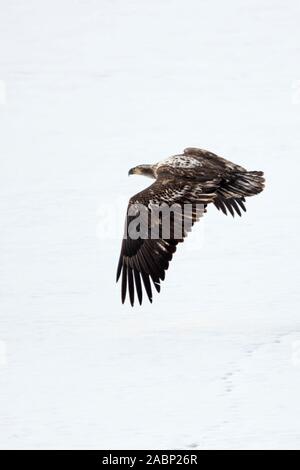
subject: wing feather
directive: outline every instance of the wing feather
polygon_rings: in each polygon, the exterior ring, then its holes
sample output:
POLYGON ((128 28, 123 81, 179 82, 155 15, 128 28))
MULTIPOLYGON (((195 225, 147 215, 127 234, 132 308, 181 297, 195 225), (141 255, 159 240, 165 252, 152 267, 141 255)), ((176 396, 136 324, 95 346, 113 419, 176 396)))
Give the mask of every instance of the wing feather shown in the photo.
POLYGON ((123 268, 122 277, 121 294, 122 299, 122 303, 124 303, 126 298, 127 286, 127 264, 125 263, 123 263, 122 270, 123 268))
POLYGON ((215 194, 212 190, 216 187, 210 180, 206 186, 204 182, 189 184, 184 180, 182 181, 159 178, 151 186, 131 198, 128 206, 125 229, 117 271, 117 281, 122 273, 121 299, 124 304, 128 292, 131 305, 134 305, 136 291, 138 302, 142 304, 144 289, 151 303, 153 296, 150 278, 155 289, 160 292, 160 282, 165 279, 165 274, 176 250, 177 244, 182 241, 191 227, 202 215, 205 209, 199 214, 196 208, 196 204, 200 204, 206 207, 207 202, 213 202, 215 194), (129 225, 139 213, 139 203, 147 208, 147 214, 141 214, 141 224, 146 224, 146 232, 149 234, 153 228, 149 215, 153 215, 154 207, 162 203, 169 207, 177 203, 170 221, 170 234, 167 238, 162 232, 162 218, 154 219, 154 227, 159 228, 159 238, 145 238, 139 237, 135 239, 129 236, 129 225), (191 212, 187 214, 182 210, 185 204, 189 204, 193 207, 191 212), (183 226, 185 230, 180 237, 175 238, 183 226), (185 224, 186 221, 190 222, 186 230, 185 224))
POLYGON ((142 288, 140 276, 140 273, 135 267, 133 271, 134 273, 135 283, 138 299, 141 306, 142 302, 142 296, 143 298, 142 292, 142 288))
POLYGON ((133 307, 134 303, 134 283, 132 269, 129 265, 128 268, 128 276, 127 274, 128 282, 128 286, 130 302, 133 307))

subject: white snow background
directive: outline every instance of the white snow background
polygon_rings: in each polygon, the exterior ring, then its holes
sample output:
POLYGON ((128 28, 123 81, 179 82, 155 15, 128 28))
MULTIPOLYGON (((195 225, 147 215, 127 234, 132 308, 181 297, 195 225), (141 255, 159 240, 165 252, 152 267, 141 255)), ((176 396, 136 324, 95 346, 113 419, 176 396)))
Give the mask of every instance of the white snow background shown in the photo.
POLYGON ((0 0, 0 215, 0 448, 198 448, 300 448, 299 180, 300 162, 300 5, 298 0, 185 0, 125 0, 0 0), (212 207, 177 251, 159 295, 155 295, 153 304, 132 307, 120 303, 120 285, 114 284, 127 200, 151 181, 141 177, 127 177, 128 169, 140 163, 152 163, 183 150, 186 146, 204 147, 250 169, 265 171, 267 183, 265 192, 247 201, 248 212, 241 218, 226 217, 212 207))

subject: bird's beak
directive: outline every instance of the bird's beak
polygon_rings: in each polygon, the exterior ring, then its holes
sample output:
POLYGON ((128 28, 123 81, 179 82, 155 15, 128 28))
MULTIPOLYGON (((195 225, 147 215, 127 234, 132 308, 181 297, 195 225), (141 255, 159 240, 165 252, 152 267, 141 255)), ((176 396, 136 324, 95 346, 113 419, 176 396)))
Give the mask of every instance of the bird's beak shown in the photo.
POLYGON ((128 176, 132 175, 133 173, 134 175, 134 168, 131 168, 128 173, 128 176))

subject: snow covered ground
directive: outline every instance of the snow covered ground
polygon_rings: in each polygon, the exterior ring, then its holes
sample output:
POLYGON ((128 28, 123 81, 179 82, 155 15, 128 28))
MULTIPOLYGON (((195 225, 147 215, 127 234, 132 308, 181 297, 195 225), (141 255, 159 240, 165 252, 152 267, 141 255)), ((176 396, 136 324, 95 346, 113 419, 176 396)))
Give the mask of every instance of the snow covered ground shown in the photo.
POLYGON ((0 447, 10 448, 300 448, 299 178, 300 164, 300 5, 298 0, 190 0, 184 1, 166 0, 46 0, 1 0, 0 35, 0 365, 0 447), (264 170, 268 181, 265 192, 247 202, 248 212, 242 219, 227 218, 212 207, 174 257, 160 295, 155 296, 153 305, 132 308, 120 304, 120 286, 114 283, 127 199, 150 183, 145 178, 127 177, 128 168, 140 163, 151 163, 178 152, 189 145, 207 148, 253 170, 264 170))

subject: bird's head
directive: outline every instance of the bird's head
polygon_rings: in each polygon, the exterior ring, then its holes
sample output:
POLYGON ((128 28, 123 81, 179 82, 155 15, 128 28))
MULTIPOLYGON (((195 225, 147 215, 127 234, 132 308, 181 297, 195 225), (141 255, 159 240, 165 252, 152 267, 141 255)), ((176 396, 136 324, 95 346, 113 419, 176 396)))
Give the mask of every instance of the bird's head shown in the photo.
POLYGON ((132 175, 134 174, 148 176, 146 177, 154 178, 156 177, 155 172, 155 165, 143 164, 132 168, 129 170, 128 175, 132 175))

